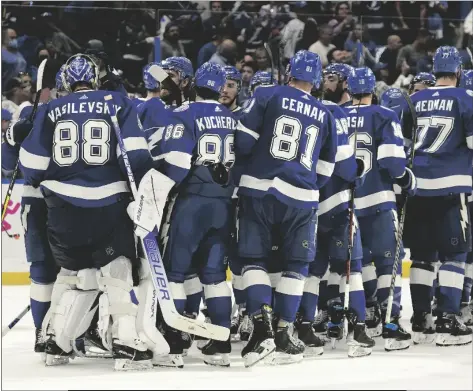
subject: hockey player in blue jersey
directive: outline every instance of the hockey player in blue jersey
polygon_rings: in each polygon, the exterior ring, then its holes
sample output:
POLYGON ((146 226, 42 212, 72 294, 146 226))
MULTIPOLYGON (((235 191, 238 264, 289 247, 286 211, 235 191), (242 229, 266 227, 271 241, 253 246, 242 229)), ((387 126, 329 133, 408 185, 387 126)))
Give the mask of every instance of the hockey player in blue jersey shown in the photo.
MULTIPOLYGON (((303 356, 308 356, 309 352, 316 355, 323 352, 323 344, 314 334, 317 330, 314 323, 319 291, 320 282, 330 264, 329 283, 325 298, 328 302, 328 316, 330 320, 326 331, 328 338, 337 340, 343 338, 343 317, 347 316, 349 323, 349 357, 358 357, 370 354, 374 341, 366 335, 365 316, 365 298, 361 273, 362 248, 360 235, 355 216, 353 223, 353 245, 349 280, 350 284, 349 313, 345 314, 343 307, 346 277, 346 264, 348 256, 348 249, 350 216, 349 201, 353 187, 362 185, 363 160, 355 158, 354 148, 349 144, 348 135, 348 126, 346 114, 339 106, 332 102, 323 100, 322 102, 333 115, 336 120, 338 145, 334 173, 330 180, 320 191, 320 200, 318 213, 317 252, 315 259, 309 267, 309 277, 305 280, 304 292, 300 307, 300 322, 296 323, 299 338, 306 344, 306 351, 303 356)), ((322 95, 319 90, 312 95, 322 95)))
POLYGON ((237 102, 238 94, 241 88, 241 74, 235 67, 231 66, 225 66, 223 67, 226 77, 226 82, 221 94, 219 101, 222 104, 226 106, 229 110, 238 115, 241 109, 237 102))
MULTIPOLYGON (((27 179, 23 186, 23 192, 21 200, 21 219, 24 230, 25 246, 27 260, 30 264, 30 276, 31 280, 30 291, 30 300, 31 310, 35 327, 35 338, 34 351, 38 353, 44 353, 45 343, 42 333, 42 322, 50 306, 52 289, 58 270, 51 253, 46 232, 47 216, 46 207, 41 192, 32 186, 27 179)), ((23 141, 31 131, 33 124, 29 119, 34 106, 27 106, 20 112, 19 119, 7 132, 7 142, 2 143, 2 169, 6 171, 13 171, 19 156, 20 146, 23 141)), ((42 79, 43 90, 38 110, 42 110, 44 104, 51 100, 56 93, 62 89, 61 70, 57 72, 56 79, 51 78, 50 72, 46 68, 42 79), (55 88, 52 87, 55 82, 55 88)), ((49 68, 50 61, 45 66, 49 68)))
POLYGON ((347 64, 334 63, 328 65, 324 70, 323 74, 324 76, 324 99, 335 103, 342 107, 351 103, 351 98, 348 92, 347 81, 348 76, 353 72, 353 67, 347 64))
POLYGON ((175 105, 179 106, 186 101, 194 101, 195 99, 192 87, 193 66, 190 60, 185 57, 169 57, 161 62, 161 66, 168 74, 173 83, 172 85, 165 80, 161 86, 160 98, 168 105, 175 105))
POLYGON ((464 70, 466 71, 462 71, 462 75, 460 80, 460 84, 459 87, 464 88, 469 90, 473 90, 473 70, 464 70))
POLYGON ((410 277, 410 283, 414 314, 412 321, 412 329, 419 341, 425 340, 430 341, 434 338, 431 331, 427 334, 427 319, 431 312, 431 295, 434 278, 434 263, 438 258, 441 263, 438 280, 435 337, 437 345, 444 346, 472 343, 472 332, 457 317, 460 307, 467 253, 471 250, 471 236, 466 197, 472 192, 473 130, 473 92, 456 87, 461 76, 461 57, 454 47, 443 46, 437 49, 433 59, 433 73, 436 78, 436 86, 413 94, 412 100, 417 116, 417 139, 413 167, 417 180, 418 191, 416 196, 409 200, 407 209, 405 235, 406 243, 410 249, 412 262, 410 277))
POLYGON ((429 73, 425 72, 420 72, 413 78, 409 85, 408 91, 410 95, 414 93, 430 87, 434 86, 436 82, 436 80, 435 76, 429 73))
POLYGON ((20 148, 20 166, 26 180, 43 194, 47 209, 47 234, 50 247, 56 262, 61 268, 53 288, 50 309, 43 325, 48 338, 45 349, 47 365, 66 364, 71 356, 73 342, 86 331, 97 308, 97 297, 101 290, 99 320, 101 339, 114 356, 116 370, 151 368, 152 353, 141 339, 146 331, 137 329, 137 304, 132 273, 133 264, 137 262, 133 225, 126 212, 130 197, 124 167, 110 119, 110 112, 103 98, 110 93, 117 107, 118 117, 131 166, 137 183, 153 165, 135 108, 122 93, 97 91, 99 71, 93 60, 86 55, 78 54, 68 60, 64 73, 65 88, 72 94, 50 102, 39 111, 32 130, 20 148))
POLYGON ((160 94, 160 83, 156 80, 153 77, 149 72, 149 68, 153 65, 160 65, 159 63, 153 62, 144 66, 143 71, 143 80, 144 86, 146 90, 146 97, 142 98, 135 98, 131 101, 135 104, 136 107, 153 98, 159 98, 160 94))
MULTIPOLYGON (((357 68, 348 78, 348 90, 353 99, 353 105, 344 107, 344 111, 347 112, 349 136, 352 141, 356 140, 357 156, 364 160, 365 184, 356 190, 355 206, 360 229, 363 248, 363 280, 368 314, 366 322, 370 327, 368 320, 374 320, 372 315, 378 303, 385 312, 390 288, 397 240, 397 215, 393 186, 395 182, 409 194, 415 193, 415 178, 410 169, 406 168, 406 156, 403 146, 403 135, 399 121, 394 111, 370 103, 375 87, 375 76, 369 68, 357 68)), ((386 350, 407 349, 410 344, 410 334, 406 333, 399 325, 401 285, 401 263, 399 263, 396 281, 391 323, 396 326, 394 334, 384 335, 386 350)))
POLYGON ((246 367, 253 366, 275 350, 274 362, 296 362, 302 359, 305 345, 290 334, 289 327, 295 320, 309 266, 315 257, 317 216, 319 190, 328 180, 333 172, 337 147, 336 125, 333 116, 323 105, 310 95, 312 88, 320 85, 321 65, 319 56, 301 49, 290 61, 288 85, 259 88, 251 99, 239 123, 235 141, 236 158, 250 158, 239 183, 239 228, 238 251, 244 265, 243 280, 247 295, 247 309, 254 321, 254 330, 248 343, 242 351, 246 367), (277 244, 283 257, 281 277, 276 287, 275 316, 271 307, 272 293, 268 269, 272 261, 272 244, 277 244))
MULTIPOLYGON (((228 263, 229 240, 233 222, 231 197, 234 189, 229 171, 235 160, 233 148, 234 138, 237 123, 231 111, 217 101, 226 81, 224 69, 215 63, 204 63, 196 72, 194 84, 197 97, 196 102, 174 109, 170 122, 174 125, 167 127, 163 141, 160 171, 168 177, 178 195, 173 208, 166 241, 163 261, 166 267, 171 289, 178 312, 184 314, 186 307, 185 281, 187 275, 197 274, 203 284, 207 309, 212 324, 230 328, 231 316, 231 292, 226 282, 226 270, 228 263)), ((230 366, 228 355, 231 350, 230 339, 225 342, 210 340, 201 350, 205 357, 204 361, 210 365, 230 366)), ((171 348, 171 362, 167 356, 158 365, 182 366, 183 341, 181 332, 176 330, 166 330, 166 336, 171 348)))
POLYGON ((257 87, 262 85, 265 86, 274 85, 274 83, 272 77, 271 72, 262 71, 258 71, 251 77, 249 88, 250 96, 254 95, 255 91, 256 91, 257 87))

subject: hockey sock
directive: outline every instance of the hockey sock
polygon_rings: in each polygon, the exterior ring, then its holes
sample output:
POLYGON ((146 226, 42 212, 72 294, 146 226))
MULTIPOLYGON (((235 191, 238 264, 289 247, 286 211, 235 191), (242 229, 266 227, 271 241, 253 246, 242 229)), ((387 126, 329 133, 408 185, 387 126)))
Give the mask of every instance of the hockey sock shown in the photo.
POLYGON ((302 313, 303 319, 301 320, 310 322, 314 321, 319 297, 320 278, 315 276, 310 275, 310 276, 306 278, 304 285, 303 293, 300 306, 300 313, 302 313))
POLYGON ((410 271, 410 286, 411 298, 414 312, 431 312, 431 304, 433 292, 433 286, 435 275, 435 268, 433 262, 425 262, 413 260, 410 271))
POLYGON ((30 288, 30 302, 33 319, 35 328, 41 328, 43 320, 46 314, 50 307, 51 303, 51 297, 54 283, 44 284, 32 280, 30 288))
POLYGON ((367 304, 372 304, 376 302, 377 290, 377 278, 376 269, 374 265, 370 262, 362 267, 362 277, 364 289, 365 297, 367 304))
POLYGON ((226 281, 214 284, 205 284, 204 287, 205 294, 208 313, 212 324, 230 328, 231 322, 232 308, 231 291, 226 281))
POLYGON ((177 312, 182 315, 185 311, 187 298, 186 293, 184 287, 184 283, 180 282, 176 282, 170 281, 169 284, 170 289, 175 305, 177 312))
POLYGON ((465 263, 460 261, 448 260, 443 262, 439 270, 439 289, 437 310, 440 312, 444 312, 450 314, 458 314, 460 311, 460 304, 462 295, 465 267, 465 263))
POLYGON ((246 300, 244 287, 243 284, 243 279, 241 275, 239 275, 233 274, 232 279, 232 284, 233 292, 235 300, 235 304, 240 307, 241 305, 245 305, 246 300))
POLYGON ((326 300, 329 306, 332 303, 339 300, 339 288, 341 280, 341 275, 335 272, 330 272, 327 281, 326 296, 326 300))
MULTIPOLYGON (((378 302, 383 309, 385 309, 387 305, 391 283, 392 275, 392 265, 381 265, 377 270, 378 275, 377 286, 377 296, 378 302)), ((398 317, 400 314, 401 288, 401 277, 402 265, 399 261, 395 282, 393 302, 392 306, 391 315, 393 317, 398 317)))
POLYGON ((184 282, 184 289, 186 293, 187 298, 185 308, 185 312, 188 314, 194 314, 199 315, 200 304, 202 299, 203 293, 202 285, 198 276, 196 275, 190 275, 192 276, 187 276, 184 282))
POLYGON ((304 283, 305 277, 301 274, 290 271, 283 271, 280 279, 277 285, 275 297, 276 301, 275 306, 275 311, 280 317, 280 319, 290 322, 295 322, 296 314, 299 307, 304 287, 304 283))
MULTIPOLYGON (((353 309, 357 316, 357 322, 364 323, 365 321, 365 309, 366 305, 365 294, 363 288, 363 282, 361 273, 357 272, 351 272, 349 280, 350 287, 349 296, 349 308, 353 309)), ((340 294, 341 302, 344 303, 346 280, 345 275, 342 275, 340 282, 339 290, 340 294)))
POLYGON ((317 307, 319 311, 323 310, 327 310, 327 282, 328 275, 327 273, 325 277, 321 279, 319 287, 319 295, 317 305, 317 307))
POLYGON ((249 314, 252 315, 260 312, 262 304, 270 305, 272 301, 272 297, 271 282, 266 269, 258 265, 249 265, 244 267, 242 271, 243 284, 246 292, 246 307, 249 314))

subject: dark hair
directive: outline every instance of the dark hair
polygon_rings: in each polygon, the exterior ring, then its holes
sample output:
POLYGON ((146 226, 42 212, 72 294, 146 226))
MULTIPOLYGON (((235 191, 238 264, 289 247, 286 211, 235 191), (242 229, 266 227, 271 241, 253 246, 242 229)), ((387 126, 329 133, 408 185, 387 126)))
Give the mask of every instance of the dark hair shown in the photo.
POLYGON ((199 87, 195 86, 194 88, 197 95, 198 96, 204 99, 217 100, 219 99, 220 95, 221 94, 210 89, 203 87, 199 87))
POLYGON ((349 2, 345 1, 341 1, 337 3, 335 7, 335 15, 338 15, 339 9, 341 5, 345 4, 349 9, 350 12, 350 7, 349 2))
POLYGON ((374 91, 373 93, 368 93, 356 94, 350 95, 355 99, 360 100, 365 97, 367 97, 371 95, 375 95, 374 91))
POLYGON ((243 62, 241 68, 246 67, 244 66, 252 68, 253 72, 255 73, 257 68, 255 62, 253 61, 246 61, 248 62, 243 62))
POLYGON ((444 77, 449 79, 451 80, 455 80, 453 79, 457 78, 457 74, 456 73, 446 72, 437 72, 439 73, 435 73, 434 75, 438 81, 439 77, 440 78, 444 77))
POLYGON ((327 59, 328 63, 331 63, 333 59, 333 53, 338 50, 340 50, 340 49, 336 47, 331 49, 327 52, 327 59))

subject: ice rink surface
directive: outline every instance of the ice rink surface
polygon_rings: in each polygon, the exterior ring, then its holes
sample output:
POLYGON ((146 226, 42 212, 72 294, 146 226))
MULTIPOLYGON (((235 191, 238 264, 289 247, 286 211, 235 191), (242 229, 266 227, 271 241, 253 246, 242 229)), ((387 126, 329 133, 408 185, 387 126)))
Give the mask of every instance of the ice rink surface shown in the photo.
MULTIPOLYGON (((335 350, 326 345, 324 355, 295 365, 281 366, 257 366, 251 369, 244 368, 240 353, 242 347, 240 343, 233 344, 231 368, 217 368, 206 366, 199 358, 199 351, 193 347, 183 369, 171 369, 157 368, 151 371, 122 373, 114 372, 112 360, 100 359, 74 359, 69 365, 61 367, 45 367, 38 354, 33 354, 34 328, 30 312, 2 339, 2 390, 119 389, 125 390, 146 389, 270 389, 280 390, 301 389, 379 389, 473 390, 473 349, 472 344, 460 347, 412 346, 406 351, 385 353, 382 338, 376 338, 377 345, 370 357, 351 359, 347 357, 345 344, 338 344, 335 350)), ((28 303, 29 286, 9 287, 2 288, 2 326, 8 324, 28 303)), ((403 281, 403 325, 410 331, 409 319, 412 312, 407 279, 403 281)))

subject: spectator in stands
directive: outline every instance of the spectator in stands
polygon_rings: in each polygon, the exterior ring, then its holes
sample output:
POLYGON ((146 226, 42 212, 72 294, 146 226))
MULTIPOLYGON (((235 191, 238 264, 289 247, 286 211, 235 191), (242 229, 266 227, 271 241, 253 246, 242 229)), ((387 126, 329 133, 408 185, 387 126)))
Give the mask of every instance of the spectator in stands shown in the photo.
POLYGON ((209 61, 210 62, 216 63, 223 66, 230 65, 235 65, 237 52, 237 47, 235 42, 230 39, 225 39, 218 47, 216 53, 213 54, 209 61))
POLYGON ((211 58, 216 52, 218 47, 222 42, 222 38, 220 33, 217 29, 213 27, 213 32, 211 36, 212 40, 201 47, 198 53, 197 62, 197 67, 200 67, 203 63, 208 62, 211 58))
POLYGON ((337 47, 342 48, 350 33, 354 27, 354 22, 352 14, 349 5, 349 3, 345 1, 341 1, 336 4, 335 9, 335 15, 333 19, 329 21, 328 25, 333 28, 333 44, 337 47))
POLYGON ((288 63, 290 58, 293 57, 296 52, 296 48, 298 41, 302 38, 305 27, 305 23, 299 19, 296 14, 296 17, 289 21, 286 25, 281 32, 281 45, 283 48, 283 63, 286 64, 288 63))
POLYGON ((179 26, 171 22, 166 25, 161 46, 161 50, 162 60, 173 56, 181 56, 186 57, 183 45, 179 40, 179 26))
POLYGON ((352 55, 349 51, 338 49, 340 48, 332 48, 327 54, 327 58, 328 64, 333 63, 343 63, 350 64, 352 61, 352 55))
POLYGON ((262 71, 267 71, 272 72, 271 67, 270 61, 268 57, 268 55, 264 47, 260 47, 256 49, 255 54, 255 58, 256 62, 257 70, 262 71))
POLYGON ((7 109, 13 116, 16 112, 19 106, 23 103, 28 101, 31 97, 31 90, 22 88, 21 80, 16 77, 10 79, 4 86, 4 94, 6 98, 5 100, 2 100, 2 109, 7 109))
POLYGON ((213 39, 213 35, 216 30, 220 27, 223 15, 222 10, 222 1, 210 1, 210 17, 203 21, 203 28, 206 40, 213 39))
POLYGON ((244 104, 249 98, 249 83, 255 72, 256 67, 253 61, 247 61, 242 64, 240 71, 242 75, 242 84, 240 92, 238 97, 238 101, 240 106, 244 104))
POLYGON ((396 67, 406 76, 409 74, 416 74, 416 68, 418 60, 422 58, 427 54, 426 49, 426 45, 430 37, 429 32, 425 29, 420 29, 417 34, 415 41, 411 44, 403 47, 399 51, 396 63, 396 67))
POLYGON ((318 26, 316 21, 312 18, 308 18, 305 24, 301 39, 297 42, 296 46, 295 51, 296 52, 300 50, 308 50, 314 41, 314 40, 318 40, 318 26))
POLYGON ((13 29, 9 28, 2 32, 2 50, 1 54, 2 70, 2 84, 5 85, 10 79, 14 77, 20 72, 25 72, 27 64, 24 58, 18 50, 17 32, 13 29))
POLYGON ((370 52, 372 56, 375 56, 377 47, 376 43, 372 40, 369 32, 366 26, 360 23, 356 23, 354 27, 353 31, 350 32, 347 39, 344 44, 344 50, 351 52, 355 49, 357 43, 361 42, 366 49, 370 52))
POLYGON ((433 61, 433 57, 436 51, 436 50, 440 45, 439 43, 434 40, 429 40, 426 45, 426 53, 423 57, 418 60, 415 74, 422 72, 432 73, 433 61))
POLYGON ((386 84, 391 85, 399 77, 400 71, 397 67, 397 59, 399 51, 402 46, 402 42, 399 36, 395 35, 390 35, 387 40, 387 44, 379 59, 379 63, 386 64, 385 70, 387 71, 386 84))
POLYGON ((426 4, 427 22, 427 28, 432 35, 437 39, 442 39, 444 35, 443 32, 443 18, 445 15, 448 8, 448 1, 440 1, 431 1, 426 4))
POLYGON ((319 39, 309 47, 309 51, 310 51, 319 55, 323 66, 324 67, 328 65, 327 53, 336 46, 332 44, 333 34, 333 27, 326 25, 322 25, 319 30, 319 39))

